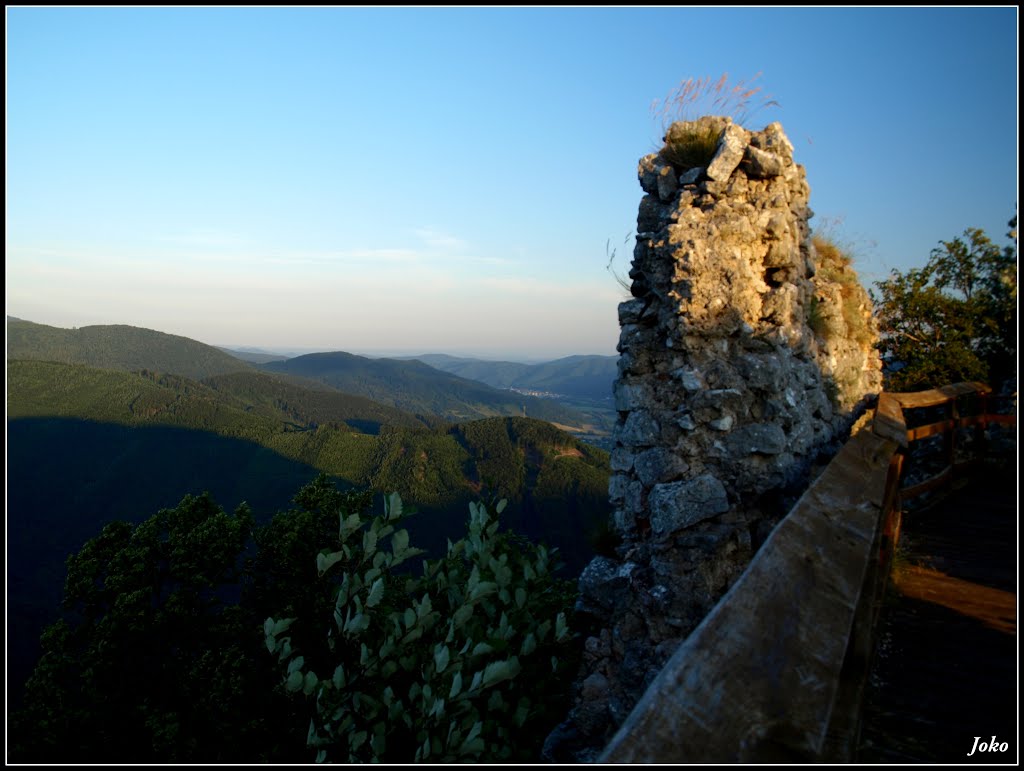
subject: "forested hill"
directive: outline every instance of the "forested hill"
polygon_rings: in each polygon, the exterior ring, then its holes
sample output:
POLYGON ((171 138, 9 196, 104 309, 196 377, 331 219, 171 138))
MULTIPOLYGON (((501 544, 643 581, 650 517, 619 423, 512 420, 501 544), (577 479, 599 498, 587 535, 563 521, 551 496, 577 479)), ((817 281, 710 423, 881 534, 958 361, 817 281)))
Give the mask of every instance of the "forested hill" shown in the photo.
MULTIPOLYGON (((608 454, 582 443, 548 423, 527 418, 491 418, 453 426, 441 423, 429 426, 412 415, 330 391, 316 392, 276 381, 265 373, 220 376, 202 383, 171 375, 120 372, 51 362, 8 361, 8 426, 20 419, 64 419, 129 427, 171 427, 253 442, 284 457, 320 469, 352 485, 402 493, 412 504, 445 506, 487 489, 512 498, 524 498, 545 465, 576 469, 602 500, 606 497, 608 454)), ((9 451, 18 450, 11 441, 9 451)))
POLYGON ((389 359, 372 359, 342 352, 316 353, 262 365, 264 370, 297 375, 321 381, 345 392, 363 395, 413 413, 438 415, 450 421, 461 421, 496 416, 523 415, 524 407, 526 416, 574 427, 582 427, 588 420, 578 411, 551 401, 499 390, 482 383, 446 373, 420 362, 389 359))
POLYGON ((188 338, 147 329, 124 325, 89 326, 74 329, 60 328, 9 318, 7 325, 7 360, 27 359, 87 365, 94 367, 130 371, 145 369, 171 373, 193 379, 252 369, 252 365, 216 348, 188 338))
POLYGON ((230 510, 245 499, 262 521, 286 505, 291 494, 321 469, 348 486, 398 493, 422 511, 409 525, 417 543, 436 550, 464 531, 467 502, 494 494, 512 501, 501 517, 506 526, 560 548, 571 570, 577 573, 593 553, 593 541, 608 518, 608 456, 544 422, 521 418, 493 418, 453 426, 441 423, 427 427, 422 419, 328 390, 315 391, 277 381, 272 374, 255 372, 214 377, 205 382, 151 372, 131 373, 43 361, 8 361, 8 598, 11 630, 9 686, 17 691, 34 660, 39 631, 55 617, 67 557, 111 520, 141 521, 158 510, 176 505, 184 495, 211 491, 219 503, 230 510))
POLYGON ((510 388, 543 391, 569 398, 597 401, 611 400, 612 384, 617 374, 617 356, 576 355, 537 364, 502 361, 487 361, 478 359, 456 357, 443 354, 426 354, 410 358, 421 361, 437 369, 465 378, 480 381, 495 388, 504 389, 510 388))
POLYGON ((262 364, 275 361, 281 361, 290 357, 282 354, 269 353, 260 351, 243 351, 235 350, 218 346, 218 348, 236 358, 255 364, 262 364))
POLYGON ((377 434, 386 425, 409 428, 439 426, 445 422, 433 415, 415 415, 368 398, 339 391, 319 381, 277 373, 252 371, 233 373, 206 378, 202 382, 217 392, 242 401, 250 409, 269 410, 301 425, 310 426, 323 423, 343 423, 363 433, 377 434))
MULTIPOLYGON (((225 375, 263 371, 291 377, 292 388, 281 386, 292 395, 279 394, 271 399, 297 404, 295 387, 318 393, 329 389, 382 404, 372 421, 378 424, 409 425, 408 412, 423 423, 471 420, 496 416, 528 416, 585 432, 595 426, 595 418, 567 405, 492 387, 480 381, 457 376, 415 360, 372 359, 342 352, 314 353, 286 360, 266 361, 267 356, 253 356, 221 349, 184 337, 126 325, 90 326, 68 330, 7 317, 7 359, 58 362, 119 371, 170 374, 197 381, 225 375)), ((549 388, 569 393, 573 387, 565 378, 597 392, 608 389, 592 384, 605 375, 587 373, 595 365, 582 362, 570 365, 568 376, 565 366, 552 362, 546 380, 538 369, 533 379, 538 389, 549 388)), ((305 411, 310 421, 357 419, 353 415, 337 413, 338 400, 326 407, 327 397, 306 398, 305 403, 317 402, 317 409, 305 411)), ((256 401, 267 401, 267 382, 240 377, 223 381, 220 389, 230 394, 236 387, 250 393, 259 392, 256 401)), ((370 411, 365 404, 354 408, 363 413, 370 411)), ((570 357, 583 360, 597 357, 570 357)))

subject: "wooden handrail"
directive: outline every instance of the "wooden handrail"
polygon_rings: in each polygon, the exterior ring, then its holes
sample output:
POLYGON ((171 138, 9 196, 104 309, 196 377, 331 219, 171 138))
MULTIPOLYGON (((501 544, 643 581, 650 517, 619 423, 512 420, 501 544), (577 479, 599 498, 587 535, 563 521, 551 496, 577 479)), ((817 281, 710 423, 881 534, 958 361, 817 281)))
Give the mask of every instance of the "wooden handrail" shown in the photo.
POLYGON ((883 392, 879 398, 872 429, 878 436, 896 441, 905 451, 913 441, 940 434, 946 436, 946 466, 937 474, 900 491, 901 498, 907 499, 952 483, 956 471, 976 462, 972 460, 958 462, 955 457, 956 453, 955 430, 973 425, 977 427, 979 438, 983 439, 985 427, 989 424, 1016 425, 1016 416, 988 412, 989 397, 993 391, 988 385, 978 382, 963 382, 918 392, 883 392), (951 414, 946 419, 913 428, 907 428, 905 410, 942 406, 949 405, 951 414), (980 397, 981 409, 977 415, 959 416, 957 408, 958 398, 974 393, 980 397))
MULTIPOLYGON (((952 403, 965 394, 976 393, 984 400, 992 390, 980 383, 964 383, 913 394, 881 393, 871 427, 855 434, 774 530, 739 579, 671 657, 599 758, 604 763, 687 763, 829 761, 848 762, 853 758, 857 721, 873 643, 874 629, 900 528, 901 501, 910 491, 900 488, 905 452, 912 439, 902 410, 952 403)), ((982 432, 987 423, 1016 421, 984 411, 964 419, 955 414, 931 433, 955 434, 952 428, 974 424, 982 432)))

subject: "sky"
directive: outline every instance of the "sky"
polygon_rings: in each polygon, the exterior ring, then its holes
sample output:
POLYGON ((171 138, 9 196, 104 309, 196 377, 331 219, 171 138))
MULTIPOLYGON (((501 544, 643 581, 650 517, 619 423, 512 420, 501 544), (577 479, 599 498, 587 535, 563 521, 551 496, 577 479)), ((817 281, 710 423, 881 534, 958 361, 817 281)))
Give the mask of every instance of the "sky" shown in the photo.
POLYGON ((932 248, 976 226, 1002 246, 1017 204, 1018 10, 1010 6, 981 8, 134 8, 6 8, 6 313, 57 327, 128 323, 215 344, 283 351, 336 350, 396 355, 431 352, 536 360, 575 354, 615 354, 618 303, 627 298, 608 267, 627 273, 640 198, 636 161, 658 148, 663 126, 650 107, 687 78, 728 76, 763 88, 756 98, 779 102, 754 114, 749 129, 780 120, 807 172, 814 228, 828 228, 852 248, 864 284, 925 263, 932 248))

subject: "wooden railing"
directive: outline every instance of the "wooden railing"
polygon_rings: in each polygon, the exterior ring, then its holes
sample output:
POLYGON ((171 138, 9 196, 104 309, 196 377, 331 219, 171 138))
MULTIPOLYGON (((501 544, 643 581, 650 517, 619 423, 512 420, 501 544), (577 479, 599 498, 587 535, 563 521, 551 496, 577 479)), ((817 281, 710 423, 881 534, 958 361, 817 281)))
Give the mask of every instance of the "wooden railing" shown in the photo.
POLYGON ((854 435, 771 534, 742 575, 669 660, 604 751, 601 763, 844 762, 852 761, 862 695, 873 647, 874 629, 900 526, 901 498, 918 493, 923 486, 947 483, 959 466, 955 456, 955 428, 1013 422, 1013 416, 992 415, 983 410, 974 416, 960 417, 956 400, 968 394, 977 394, 983 406, 990 390, 973 382, 915 394, 881 394, 873 420, 854 435), (899 488, 905 455, 911 441, 937 433, 949 433, 949 470, 908 490, 899 488), (949 415, 940 422, 908 429, 903 410, 948 405, 949 415))
POLYGON ((958 473, 979 461, 985 450, 985 430, 989 424, 1016 425, 1016 415, 990 412, 990 404, 995 398, 987 385, 975 382, 965 382, 925 391, 910 393, 882 393, 879 398, 873 429, 877 434, 893 439, 905 450, 913 442, 942 433, 944 440, 945 467, 935 475, 900 490, 900 497, 905 500, 950 484, 958 473), (942 408, 946 413, 940 420, 911 428, 907 426, 905 411, 924 408, 942 408), (958 459, 958 429, 974 426, 977 449, 972 458, 958 459), (974 397, 977 405, 972 414, 962 415, 961 401, 964 397, 974 397))

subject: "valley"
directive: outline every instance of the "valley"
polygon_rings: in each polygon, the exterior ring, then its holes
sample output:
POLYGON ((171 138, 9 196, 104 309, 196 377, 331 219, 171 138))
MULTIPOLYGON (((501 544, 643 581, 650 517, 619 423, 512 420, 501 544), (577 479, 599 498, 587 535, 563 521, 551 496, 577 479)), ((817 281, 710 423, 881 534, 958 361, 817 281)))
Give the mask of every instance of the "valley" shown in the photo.
POLYGON ((193 340, 125 326, 65 330, 20 320, 8 322, 7 415, 8 447, 8 577, 11 626, 8 697, 15 700, 38 652, 38 635, 57 615, 66 558, 113 520, 140 521, 186 496, 209 491, 226 510, 247 501, 260 523, 287 507, 293 493, 322 470, 344 488, 396 492, 420 511, 408 524, 415 541, 436 555, 464 529, 469 501, 505 498, 510 502, 502 517, 503 526, 558 548, 566 575, 577 575, 593 554, 608 517, 608 453, 569 434, 592 432, 598 439, 607 426, 587 411, 585 398, 575 407, 505 391, 415 362, 371 359, 343 353, 310 354, 285 361, 247 362, 193 340))

